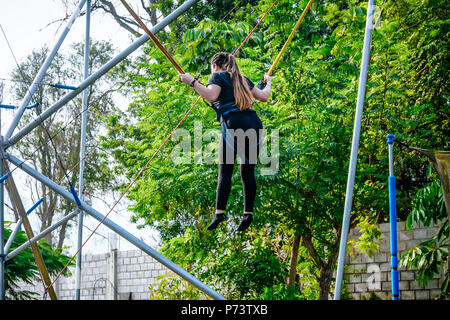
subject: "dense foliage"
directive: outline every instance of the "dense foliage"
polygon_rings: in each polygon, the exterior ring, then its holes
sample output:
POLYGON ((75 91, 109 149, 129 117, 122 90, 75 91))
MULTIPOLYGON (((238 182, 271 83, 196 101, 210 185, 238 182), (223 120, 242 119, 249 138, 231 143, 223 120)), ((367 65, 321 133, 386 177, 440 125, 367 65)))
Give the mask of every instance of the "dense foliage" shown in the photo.
MULTIPOLYGON (((32 284, 38 283, 43 285, 39 271, 36 265, 32 251, 29 247, 22 251, 11 259, 5 262, 5 288, 6 298, 11 300, 36 299, 40 298, 36 292, 25 290, 21 287, 21 283, 32 284)), ((70 257, 63 253, 64 248, 53 249, 45 239, 38 242, 38 247, 50 276, 56 276, 70 260, 70 257)), ((19 230, 15 237, 8 252, 9 253, 13 251, 24 243, 28 241, 25 231, 19 230)), ((6 243, 12 233, 11 224, 7 221, 4 230, 4 243, 6 243)), ((71 275, 68 267, 63 274, 66 277, 71 275)), ((74 266, 73 262, 68 266, 74 266)))
MULTIPOLYGON (((254 222, 248 232, 240 235, 234 231, 242 213, 243 201, 239 175, 235 174, 227 212, 229 218, 227 225, 208 233, 206 227, 214 212, 217 165, 208 158, 217 148, 218 127, 213 110, 201 102, 183 123, 180 136, 175 135, 127 195, 132 202, 133 219, 159 230, 162 241, 162 253, 228 298, 245 299, 326 299, 332 294, 333 274, 337 259, 358 82, 367 6, 367 1, 352 0, 322 1, 315 2, 274 73, 271 102, 254 104, 272 140, 279 133, 279 155, 271 145, 267 151, 278 164, 270 173, 266 163, 258 167, 258 192, 254 222), (181 153, 188 161, 173 161, 181 153)), ((351 227, 362 224, 367 232, 365 243, 379 234, 366 225, 388 220, 388 163, 386 135, 393 132, 399 140, 415 146, 443 150, 448 148, 449 126, 448 42, 449 30, 448 6, 444 0, 427 0, 391 1, 380 2, 373 38, 351 221, 351 227)), ((119 112, 109 117, 108 134, 103 140, 103 147, 110 149, 118 164, 116 170, 132 180, 198 97, 192 90, 178 81, 176 72, 160 52, 150 43, 144 47, 144 53, 121 70, 121 80, 130 99, 128 112, 119 112)), ((261 1, 242 5, 218 25, 221 15, 206 17, 207 11, 189 11, 180 23, 173 24, 170 32, 157 35, 188 73, 199 75, 204 84, 209 76, 209 59, 217 51, 233 52, 271 4, 270 0, 261 1)), ((237 56, 241 71, 257 83, 273 61, 307 2, 280 1, 237 56)), ((412 209, 411 198, 430 180, 426 174, 427 160, 405 149, 396 149, 395 169, 398 180, 398 216, 404 221, 412 209)), ((162 298, 174 291, 169 278, 163 282, 162 298)), ((189 297, 201 297, 191 291, 183 289, 189 297)))

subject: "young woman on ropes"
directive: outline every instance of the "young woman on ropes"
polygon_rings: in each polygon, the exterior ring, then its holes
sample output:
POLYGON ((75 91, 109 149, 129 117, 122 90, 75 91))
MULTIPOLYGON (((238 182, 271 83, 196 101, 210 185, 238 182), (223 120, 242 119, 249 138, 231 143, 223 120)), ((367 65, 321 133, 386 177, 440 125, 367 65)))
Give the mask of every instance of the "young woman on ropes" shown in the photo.
POLYGON ((207 229, 214 230, 219 224, 227 219, 225 212, 228 199, 231 189, 231 182, 235 159, 237 153, 241 160, 240 171, 244 194, 244 213, 237 230, 242 231, 246 230, 253 220, 253 210, 256 192, 255 166, 259 151, 260 131, 262 127, 262 123, 255 111, 251 108, 254 100, 265 102, 269 99, 271 91, 271 79, 269 75, 264 75, 265 89, 259 90, 250 79, 240 73, 236 60, 231 53, 221 52, 214 55, 211 60, 211 75, 206 86, 203 85, 188 73, 180 74, 180 78, 183 83, 191 85, 200 96, 211 103, 221 124, 222 138, 219 149, 219 163, 215 218, 207 229))

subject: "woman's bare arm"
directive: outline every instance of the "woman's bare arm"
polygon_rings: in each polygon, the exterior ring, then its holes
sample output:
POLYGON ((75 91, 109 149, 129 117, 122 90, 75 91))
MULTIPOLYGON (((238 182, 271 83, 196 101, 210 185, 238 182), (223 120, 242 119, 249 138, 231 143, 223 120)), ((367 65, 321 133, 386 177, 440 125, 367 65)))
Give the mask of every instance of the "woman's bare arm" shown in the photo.
MULTIPOLYGON (((198 92, 201 97, 210 102, 212 102, 216 101, 221 91, 221 87, 217 85, 213 84, 211 84, 207 86, 202 85, 199 81, 195 81, 192 87, 197 92, 198 92)), ((194 79, 190 74, 186 73, 184 74, 179 74, 180 78, 183 83, 191 85, 194 80, 194 79)))
MULTIPOLYGON (((194 78, 188 73, 178 75, 183 83, 191 85, 193 82, 193 89, 198 92, 200 96, 210 102, 216 101, 221 91, 221 87, 217 85, 213 84, 206 86, 202 85, 198 80, 194 82, 194 78)), ((266 74, 263 79, 266 84, 265 89, 261 90, 255 86, 251 91, 254 98, 259 101, 264 102, 268 101, 271 91, 271 77, 266 74)))

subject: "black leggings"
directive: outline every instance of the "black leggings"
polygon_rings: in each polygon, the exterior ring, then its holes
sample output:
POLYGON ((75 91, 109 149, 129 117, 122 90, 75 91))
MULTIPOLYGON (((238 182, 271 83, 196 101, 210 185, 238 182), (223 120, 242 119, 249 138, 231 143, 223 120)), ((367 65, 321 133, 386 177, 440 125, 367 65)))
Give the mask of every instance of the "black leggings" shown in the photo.
POLYGON ((216 210, 225 210, 231 189, 231 183, 235 160, 237 153, 240 157, 241 162, 240 167, 240 173, 243 187, 244 197, 244 212, 252 212, 256 195, 256 186, 255 171, 256 161, 259 153, 260 131, 263 127, 261 121, 254 110, 234 112, 227 115, 221 123, 222 138, 220 143, 219 154, 219 166, 218 181, 216 199, 216 210))

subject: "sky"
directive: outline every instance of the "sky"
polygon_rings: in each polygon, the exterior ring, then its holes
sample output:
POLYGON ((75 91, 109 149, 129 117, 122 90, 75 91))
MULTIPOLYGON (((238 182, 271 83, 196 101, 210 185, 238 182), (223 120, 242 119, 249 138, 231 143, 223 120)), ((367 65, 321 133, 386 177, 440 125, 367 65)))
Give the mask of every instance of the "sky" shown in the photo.
MULTIPOLYGON (((18 61, 21 60, 31 53, 33 49, 42 47, 45 44, 51 48, 58 38, 66 22, 59 22, 58 20, 66 16, 66 11, 62 0, 0 0, 0 22, 5 32, 14 53, 18 61)), ((98 12, 91 17, 91 37, 98 40, 107 40, 111 41, 118 46, 125 48, 127 43, 131 43, 128 32, 122 29, 113 19, 98 12)), ((0 77, 7 75, 15 65, 14 59, 8 47, 3 34, 0 34, 0 62, 0 77)), ((85 16, 78 18, 73 25, 60 50, 68 47, 71 43, 84 41, 85 33, 85 16)), ((116 0, 119 12, 125 11, 119 5, 120 1, 116 0)), ((67 14, 71 16, 73 12, 68 12, 67 14)))
MULTIPOLYGON (((0 81, 4 79, 6 85, 11 85, 9 74, 16 65, 15 58, 19 62, 27 57, 32 51, 46 45, 52 49, 67 22, 55 22, 67 15, 62 0, 0 0, 0 24, 7 38, 8 42, 0 29, 0 81), (8 45, 9 41, 13 54, 8 45)), ((107 40, 113 43, 119 52, 125 49, 132 41, 130 34, 119 26, 113 19, 99 12, 92 14, 90 33, 93 40, 107 40)), ((136 225, 129 222, 130 213, 126 211, 127 202, 121 201, 108 217, 110 219, 154 248, 158 242, 157 234, 148 228, 137 229, 136 225)), ((95 254, 109 251, 111 242, 107 238, 114 238, 113 232, 104 226, 100 226, 97 233, 90 238, 83 248, 83 254, 95 254)), ((83 42, 85 37, 85 16, 77 18, 58 52, 62 52, 74 42, 83 42)), ((88 215, 85 215, 83 236, 85 241, 94 229, 98 226, 99 222, 88 215)), ((5 133, 14 114, 14 110, 0 109, 1 115, 1 134, 5 133)), ((76 251, 77 238, 77 228, 73 227, 65 244, 72 247, 66 250, 73 255, 76 251)), ((114 199, 106 200, 107 204, 97 200, 92 206, 103 215, 107 214, 114 203, 114 199)), ((120 250, 132 250, 137 248, 133 245, 129 244, 126 240, 119 237, 116 247, 120 250)), ((33 203, 29 196, 21 194, 25 208, 30 207, 33 203)), ((38 221, 31 213, 30 220, 34 227, 35 234, 37 234, 38 221)), ((119 12, 126 12, 119 0, 115 0, 119 12)), ((19 177, 16 183, 20 190, 20 183, 26 183, 24 177, 19 177)), ((3 100, 2 104, 13 104, 6 95, 3 100)), ((116 96, 122 105, 128 104, 123 97, 116 96)), ((5 220, 9 220, 8 209, 6 209, 5 220)), ((136 0, 127 1, 132 5, 136 0)), ((68 12, 69 18, 73 12, 68 12)))

